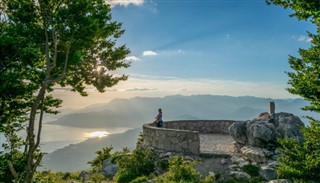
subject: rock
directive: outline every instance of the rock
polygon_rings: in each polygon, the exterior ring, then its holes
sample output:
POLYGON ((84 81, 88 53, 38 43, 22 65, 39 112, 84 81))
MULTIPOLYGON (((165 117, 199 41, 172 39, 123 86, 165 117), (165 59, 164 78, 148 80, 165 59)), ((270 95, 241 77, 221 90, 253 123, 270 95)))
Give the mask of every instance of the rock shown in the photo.
POLYGON ((277 143, 277 138, 284 138, 286 137, 298 140, 299 142, 303 142, 303 135, 300 129, 304 125, 300 118, 289 113, 285 113, 276 113, 270 116, 268 113, 262 113, 257 117, 255 119, 243 122, 237 122, 229 127, 229 133, 238 144, 242 144, 260 147, 266 147, 273 146, 277 143))
POLYGON ((229 175, 230 176, 240 179, 250 180, 251 178, 251 176, 247 173, 239 171, 231 171, 229 175))
POLYGON ((267 147, 269 143, 274 143, 276 139, 275 138, 275 128, 273 124, 265 121, 257 121, 253 123, 252 123, 247 126, 247 138, 248 144, 252 146, 263 147, 267 147))
POLYGON ((246 135, 246 122, 244 121, 240 122, 236 122, 229 127, 229 133, 237 143, 242 144, 246 144, 247 140, 246 135))
POLYGON ((253 120, 260 121, 268 121, 271 117, 270 113, 266 112, 264 112, 260 114, 253 120))
POLYGON ((270 120, 270 123, 273 123, 274 125, 275 126, 280 138, 284 138, 287 137, 299 141, 297 142, 302 142, 304 141, 303 134, 301 131, 301 127, 305 125, 304 124, 300 119, 299 117, 292 115, 294 114, 287 113, 281 112, 283 113, 278 113, 274 114, 270 120))
POLYGON ((261 166, 259 173, 261 177, 262 177, 267 180, 272 180, 276 178, 277 176, 276 169, 270 166, 261 166))
POLYGON ((220 162, 221 165, 225 165, 227 162, 227 160, 226 159, 222 159, 220 162))
POLYGON ((234 171, 240 171, 240 167, 237 165, 233 164, 233 165, 228 166, 229 170, 234 171))
POLYGON ((279 113, 275 113, 271 115, 266 112, 261 114, 252 120, 241 122, 237 122, 229 127, 229 133, 233 138, 235 142, 234 146, 238 152, 242 153, 245 156, 252 161, 259 163, 265 163, 268 159, 277 160, 278 154, 277 148, 279 147, 277 140, 279 138, 285 138, 287 137, 295 140, 299 142, 303 142, 304 140, 303 134, 301 131, 301 127, 304 125, 300 118, 292 114, 283 112, 279 113))
POLYGON ((251 163, 249 162, 242 157, 238 156, 239 155, 235 155, 231 157, 231 162, 238 165, 240 167, 244 167, 242 166, 247 165, 251 163))
POLYGON ((286 179, 278 179, 276 180, 272 180, 267 183, 291 183, 291 181, 286 179))
POLYGON ((269 167, 276 168, 280 165, 280 162, 278 161, 273 161, 275 160, 271 161, 273 160, 269 161, 268 162, 267 164, 269 167))
POLYGON ((263 163, 267 162, 267 159, 261 148, 255 147, 246 146, 241 149, 241 153, 246 156, 246 157, 252 161, 259 163, 263 163))
POLYGON ((79 177, 84 181, 88 180, 88 179, 91 175, 91 173, 85 171, 81 171, 79 177))
POLYGON ((116 174, 118 170, 118 166, 117 164, 113 164, 111 161, 111 158, 107 158, 109 159, 104 160, 103 165, 103 169, 102 167, 104 175, 111 177, 114 177, 116 174))

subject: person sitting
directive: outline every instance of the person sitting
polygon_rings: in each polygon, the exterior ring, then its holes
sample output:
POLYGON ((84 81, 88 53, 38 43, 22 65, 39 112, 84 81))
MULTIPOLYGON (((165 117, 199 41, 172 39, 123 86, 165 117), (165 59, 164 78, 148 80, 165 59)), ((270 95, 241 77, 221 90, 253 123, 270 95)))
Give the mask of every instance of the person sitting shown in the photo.
POLYGON ((155 117, 156 121, 155 120, 157 127, 163 127, 162 113, 162 109, 160 107, 158 110, 158 115, 155 117))

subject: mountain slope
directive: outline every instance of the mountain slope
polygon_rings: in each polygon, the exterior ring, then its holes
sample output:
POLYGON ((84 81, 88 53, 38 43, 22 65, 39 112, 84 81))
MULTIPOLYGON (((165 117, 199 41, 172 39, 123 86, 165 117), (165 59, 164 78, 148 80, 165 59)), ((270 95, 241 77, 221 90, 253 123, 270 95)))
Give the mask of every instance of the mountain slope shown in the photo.
POLYGON ((139 133, 142 131, 142 128, 136 128, 136 129, 125 131, 127 132, 117 134, 113 134, 106 137, 100 138, 92 138, 77 144, 71 144, 63 148, 57 150, 47 155, 43 158, 42 162, 45 168, 51 169, 53 171, 80 171, 91 167, 86 163, 91 160, 97 156, 95 152, 102 149, 103 147, 107 147, 113 146, 113 151, 117 151, 122 150, 125 146, 131 149, 135 148, 139 133))
POLYGON ((186 96, 176 95, 159 98, 138 97, 129 99, 116 99, 108 103, 104 104, 93 105, 89 107, 64 116, 55 121, 49 122, 49 124, 56 124, 68 126, 88 128, 121 127, 126 127, 133 128, 140 127, 143 123, 152 122, 157 113, 157 109, 161 107, 163 110, 163 117, 165 121, 179 119, 179 117, 183 117, 187 119, 219 119, 242 120, 250 119, 261 112, 268 111, 268 105, 270 101, 274 101, 276 105, 276 112, 289 112, 299 116, 306 115, 306 112, 300 110, 300 108, 308 104, 307 102, 301 99, 275 99, 251 97, 234 97, 226 96, 200 95, 186 96))

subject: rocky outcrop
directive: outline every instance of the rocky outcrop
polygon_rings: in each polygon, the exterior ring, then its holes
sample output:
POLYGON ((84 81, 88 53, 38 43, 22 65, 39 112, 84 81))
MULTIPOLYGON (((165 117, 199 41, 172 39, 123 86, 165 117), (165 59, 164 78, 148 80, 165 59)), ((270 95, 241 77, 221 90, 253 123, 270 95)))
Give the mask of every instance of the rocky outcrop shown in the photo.
POLYGON ((276 178, 276 168, 279 163, 277 161, 278 153, 277 149, 279 145, 277 141, 278 138, 289 138, 300 142, 304 142, 303 134, 301 131, 301 127, 304 125, 300 118, 291 114, 282 112, 280 113, 275 113, 271 115, 268 112, 262 113, 254 119, 249 121, 237 122, 229 127, 229 132, 235 141, 235 146, 237 151, 247 160, 252 163, 256 163, 261 167, 259 175, 267 180, 271 180, 276 178))
POLYGON ((304 125, 300 118, 291 114, 281 112, 283 113, 276 113, 270 116, 269 113, 263 113, 254 119, 249 121, 239 122, 235 123, 229 127, 229 133, 237 143, 241 146, 242 145, 247 145, 264 148, 269 147, 273 147, 277 146, 277 138, 283 138, 287 137, 301 142, 303 141, 303 135, 300 129, 304 125))
POLYGON ((108 177, 114 177, 116 174, 118 170, 118 166, 117 164, 113 164, 111 161, 111 158, 109 158, 103 161, 103 169, 102 167, 104 175, 108 177))

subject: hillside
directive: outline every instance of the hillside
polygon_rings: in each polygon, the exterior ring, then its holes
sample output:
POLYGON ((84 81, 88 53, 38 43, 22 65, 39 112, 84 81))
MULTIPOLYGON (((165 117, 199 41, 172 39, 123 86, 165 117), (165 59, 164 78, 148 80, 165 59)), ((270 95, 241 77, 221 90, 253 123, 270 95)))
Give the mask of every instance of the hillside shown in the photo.
POLYGON ((157 98, 137 97, 129 99, 115 99, 108 103, 93 105, 86 108, 61 117, 56 120, 48 123, 76 127, 90 128, 113 127, 123 127, 136 128, 147 122, 152 122, 157 112, 157 109, 161 107, 163 111, 164 120, 191 119, 219 119, 242 120, 250 119, 262 112, 267 111, 269 102, 273 100, 276 104, 276 111, 289 112, 299 116, 305 116, 307 113, 299 109, 308 104, 307 102, 302 99, 277 99, 250 97, 249 96, 241 97, 220 96, 210 95, 199 95, 187 96, 175 95, 161 98, 157 98))
POLYGON ((91 167, 86 163, 91 160, 96 156, 95 152, 102 149, 104 147, 108 147, 112 146, 114 148, 113 151, 117 151, 122 150, 125 146, 131 149, 135 148, 135 147, 139 133, 142 131, 142 128, 136 128, 136 129, 125 131, 127 132, 117 134, 113 134, 102 138, 92 138, 77 144, 71 144, 63 148, 57 150, 47 155, 45 155, 42 162, 45 168, 50 169, 53 171, 78 171, 90 168, 91 167))

